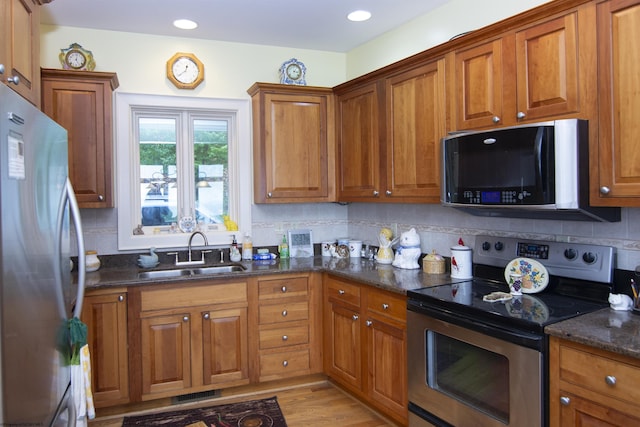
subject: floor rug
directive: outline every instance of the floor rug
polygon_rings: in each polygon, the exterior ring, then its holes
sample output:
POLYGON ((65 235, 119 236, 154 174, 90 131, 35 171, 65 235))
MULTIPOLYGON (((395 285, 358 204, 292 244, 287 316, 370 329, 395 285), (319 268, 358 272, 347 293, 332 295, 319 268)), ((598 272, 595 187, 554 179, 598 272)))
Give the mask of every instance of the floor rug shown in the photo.
POLYGON ((203 408, 166 412, 140 416, 124 417, 122 427, 231 427, 288 427, 278 404, 276 396, 270 398, 203 408))

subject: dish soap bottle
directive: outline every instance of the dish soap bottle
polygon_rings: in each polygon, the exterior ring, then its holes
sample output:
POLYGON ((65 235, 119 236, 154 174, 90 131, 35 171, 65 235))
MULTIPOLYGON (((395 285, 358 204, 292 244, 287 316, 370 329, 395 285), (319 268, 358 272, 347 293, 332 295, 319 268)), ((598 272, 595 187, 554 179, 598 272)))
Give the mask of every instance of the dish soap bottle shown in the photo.
POLYGON ((236 262, 240 261, 242 257, 238 248, 238 244, 235 235, 232 235, 233 238, 232 243, 230 250, 230 259, 232 262, 236 262))
POLYGON ((249 234, 245 232, 245 234, 242 246, 242 259, 245 260, 252 260, 252 254, 253 256, 252 249, 253 247, 251 238, 249 234))
POLYGON ((286 235, 283 235, 283 237, 282 241, 279 246, 279 250, 280 258, 284 259, 288 259, 289 257, 289 247, 287 242, 286 235))

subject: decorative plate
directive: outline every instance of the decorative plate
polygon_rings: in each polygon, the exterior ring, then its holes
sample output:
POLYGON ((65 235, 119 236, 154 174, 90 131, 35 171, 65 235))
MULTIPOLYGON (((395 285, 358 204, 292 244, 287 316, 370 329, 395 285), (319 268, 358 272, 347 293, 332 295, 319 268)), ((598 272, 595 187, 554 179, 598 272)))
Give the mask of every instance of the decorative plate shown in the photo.
POLYGON ((193 218, 189 216, 186 216, 181 218, 178 224, 180 229, 185 233, 190 233, 194 231, 196 226, 196 222, 193 218))
POLYGON ((509 274, 514 272, 522 274, 522 293, 536 293, 542 291, 548 285, 549 277, 546 268, 536 260, 528 258, 515 258, 507 264, 504 273, 505 281, 509 283, 509 274))
POLYGON ((536 297, 527 295, 523 295, 519 296, 513 296, 513 298, 505 303, 506 309, 510 316, 517 318, 525 319, 533 322, 542 323, 548 320, 549 316, 549 310, 545 303, 536 297))
POLYGON ((241 418, 238 422, 238 427, 272 427, 274 423, 273 419, 269 416, 265 414, 254 413, 252 414, 248 414, 241 418))

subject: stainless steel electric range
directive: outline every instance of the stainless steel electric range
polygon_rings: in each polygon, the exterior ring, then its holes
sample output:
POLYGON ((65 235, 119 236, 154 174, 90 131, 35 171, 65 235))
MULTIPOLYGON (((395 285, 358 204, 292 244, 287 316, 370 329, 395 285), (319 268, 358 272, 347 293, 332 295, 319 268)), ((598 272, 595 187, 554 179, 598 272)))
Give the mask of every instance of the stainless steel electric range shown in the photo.
POLYGON ((613 281, 614 248, 606 246, 477 235, 473 256, 473 278, 420 289, 408 292, 408 365, 410 426, 543 426, 548 424, 548 337, 544 333, 544 326, 607 307, 613 281), (505 270, 522 264, 524 275, 534 281, 534 286, 523 287, 523 295, 497 301, 487 301, 485 297, 494 292, 509 293, 505 270))

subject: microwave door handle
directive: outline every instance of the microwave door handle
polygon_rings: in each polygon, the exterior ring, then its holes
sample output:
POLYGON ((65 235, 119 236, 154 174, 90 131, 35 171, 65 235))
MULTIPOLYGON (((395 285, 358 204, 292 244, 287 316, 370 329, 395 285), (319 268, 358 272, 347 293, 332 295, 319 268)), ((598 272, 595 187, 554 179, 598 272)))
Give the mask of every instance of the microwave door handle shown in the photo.
POLYGON ((538 127, 534 143, 534 154, 536 170, 537 181, 539 188, 543 188, 541 186, 543 177, 542 164, 542 155, 544 132, 544 127, 538 127))

